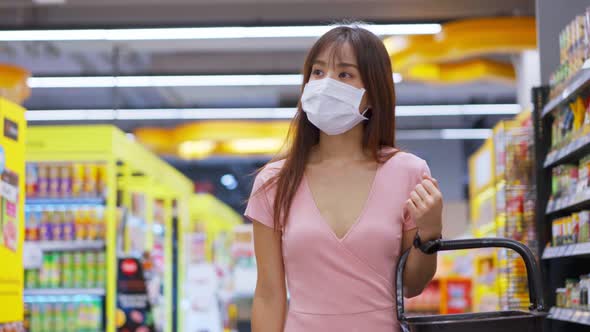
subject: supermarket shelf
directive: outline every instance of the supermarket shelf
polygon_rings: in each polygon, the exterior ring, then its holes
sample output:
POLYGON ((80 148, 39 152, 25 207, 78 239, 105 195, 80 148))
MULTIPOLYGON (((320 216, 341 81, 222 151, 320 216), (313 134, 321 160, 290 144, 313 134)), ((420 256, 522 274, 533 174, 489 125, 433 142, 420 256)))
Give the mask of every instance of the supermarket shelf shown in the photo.
POLYGON ((590 153, 590 133, 573 141, 561 149, 555 150, 549 153, 544 163, 544 167, 549 168, 561 164, 578 161, 590 153))
POLYGON ((105 199, 101 197, 90 197, 88 198, 27 198, 24 204, 31 205, 105 205, 105 199))
POLYGON ((567 86, 560 95, 554 98, 547 103, 543 109, 542 113, 542 117, 544 117, 551 112, 562 103, 567 102, 570 98, 574 97, 577 92, 588 85, 590 82, 590 58, 584 64, 581 70, 572 78, 570 80, 567 86))
POLYGON ((556 199, 549 202, 546 209, 546 214, 549 215, 561 212, 575 212, 587 207, 590 207, 590 190, 587 189, 583 192, 568 196, 556 199))
POLYGON ((590 312, 572 309, 567 309, 552 307, 547 318, 550 319, 562 321, 579 324, 583 325, 590 326, 590 312))
POLYGON ((577 244, 567 245, 555 247, 548 247, 544 250, 542 258, 543 260, 569 257, 582 256, 590 256, 590 243, 581 243, 577 244))
POLYGON ((82 295, 105 296, 105 288, 82 288, 78 289, 74 288, 50 288, 48 289, 24 289, 24 296, 69 296, 82 295))
POLYGON ((105 242, 101 240, 95 241, 39 241, 37 242, 27 241, 25 245, 29 245, 33 246, 37 245, 41 251, 72 251, 95 250, 100 250, 105 248, 105 242))

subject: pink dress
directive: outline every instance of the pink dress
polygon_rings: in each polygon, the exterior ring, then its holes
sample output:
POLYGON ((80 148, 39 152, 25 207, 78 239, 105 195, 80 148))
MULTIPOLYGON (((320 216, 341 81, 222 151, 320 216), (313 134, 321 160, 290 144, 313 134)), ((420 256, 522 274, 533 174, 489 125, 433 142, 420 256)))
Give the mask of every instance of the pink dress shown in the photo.
MULTIPOLYGON (((285 332, 324 332, 328 331, 391 332, 399 331, 395 310, 395 268, 401 253, 402 233, 416 227, 415 223, 405 212, 405 203, 414 187, 422 180, 422 174, 430 172, 425 161, 409 153, 400 152, 378 168, 373 184, 360 216, 343 238, 339 239, 322 218, 305 179, 298 188, 286 226, 282 230, 283 255, 288 288, 291 293, 285 332)), ((276 190, 272 187, 255 195, 257 189, 278 171, 283 163, 277 162, 267 166, 256 178, 252 195, 245 213, 247 217, 272 228, 272 204, 276 190)))

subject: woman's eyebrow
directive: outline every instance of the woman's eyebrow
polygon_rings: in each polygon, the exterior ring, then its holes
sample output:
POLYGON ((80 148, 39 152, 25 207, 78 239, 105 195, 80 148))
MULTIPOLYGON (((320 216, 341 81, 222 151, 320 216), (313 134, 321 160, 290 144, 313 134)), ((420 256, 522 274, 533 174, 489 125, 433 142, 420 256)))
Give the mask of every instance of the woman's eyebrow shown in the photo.
POLYGON ((358 69, 358 66, 355 64, 342 62, 337 64, 338 67, 353 67, 358 69))

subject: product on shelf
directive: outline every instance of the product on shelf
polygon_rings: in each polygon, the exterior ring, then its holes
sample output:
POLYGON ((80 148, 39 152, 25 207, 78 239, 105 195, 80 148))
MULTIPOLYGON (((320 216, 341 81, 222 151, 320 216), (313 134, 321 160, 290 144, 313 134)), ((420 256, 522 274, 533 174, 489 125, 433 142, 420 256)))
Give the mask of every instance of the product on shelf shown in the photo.
POLYGON ((571 165, 560 165, 553 168, 552 173, 553 173, 552 182, 552 195, 555 197, 564 197, 569 196, 575 193, 576 188, 576 184, 578 180, 578 167, 571 165))
POLYGON ((588 132, 588 125, 590 121, 590 117, 587 112, 590 112, 589 105, 590 100, 582 98, 582 96, 578 96, 572 103, 562 105, 560 110, 554 113, 554 117, 552 125, 551 145, 552 149, 556 149, 560 148, 588 132))
POLYGON ((25 328, 23 324, 19 322, 15 322, 17 323, 0 323, 0 332, 24 332, 25 330, 25 328))
POLYGON ((52 332, 56 331, 65 332, 97 332, 102 331, 103 309, 102 299, 98 298, 83 297, 81 298, 73 298, 69 301, 58 300, 50 297, 45 297, 26 304, 30 313, 28 319, 24 324, 28 326, 28 332, 52 332))
POLYGON ((106 192, 107 182, 106 165, 102 163, 75 163, 61 162, 59 163, 29 163, 26 168, 27 174, 27 184, 26 189, 27 197, 32 198, 86 198, 103 197, 106 192))
POLYGON ((25 241, 43 241, 104 240, 105 236, 104 206, 99 205, 95 206, 27 206, 25 210, 25 241))
POLYGON ((590 211, 585 210, 571 215, 553 220, 552 225, 552 246, 558 246, 589 242, 590 240, 590 211))
POLYGON ((105 271, 106 269, 104 252, 90 251, 77 251, 75 252, 45 253, 43 256, 42 268, 38 269, 31 269, 25 270, 25 288, 29 289, 46 288, 104 288, 106 279, 105 271))
POLYGON ((582 275, 579 280, 574 278, 567 279, 565 283, 565 288, 558 288, 556 291, 556 303, 557 307, 562 308, 590 311, 589 300, 590 279, 590 275, 582 275))
POLYGON ((554 96, 560 93, 564 87, 563 85, 577 72, 581 69, 584 63, 590 56, 590 7, 586 12, 574 18, 562 31, 559 36, 560 64, 558 68, 551 76, 550 83, 553 88, 552 95, 554 96))

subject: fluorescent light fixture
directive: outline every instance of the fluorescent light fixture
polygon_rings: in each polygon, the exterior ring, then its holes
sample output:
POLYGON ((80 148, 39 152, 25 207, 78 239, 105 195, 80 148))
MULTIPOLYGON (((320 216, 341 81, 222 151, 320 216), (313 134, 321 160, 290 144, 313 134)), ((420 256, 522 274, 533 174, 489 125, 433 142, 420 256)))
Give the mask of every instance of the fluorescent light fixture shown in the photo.
POLYGON ((477 140, 484 140, 490 138, 493 134, 493 129, 442 129, 441 132, 441 138, 447 140, 451 140, 455 139, 466 140, 472 139, 477 140))
POLYGON ((430 130, 398 130, 395 137, 399 140, 440 140, 438 139, 447 140, 484 140, 492 136, 494 130, 490 129, 439 129, 441 130, 434 129, 430 130))
POLYGON ((94 110, 50 110, 28 111, 25 113, 27 121, 86 121, 109 120, 114 120, 114 110, 96 109, 94 110))
POLYGON ((396 106, 396 116, 407 117, 430 116, 463 116, 486 115, 515 115, 521 112, 522 108, 519 104, 467 104, 463 105, 426 105, 404 106, 396 106))
POLYGON ((243 138, 239 139, 235 139, 227 141, 222 143, 222 149, 224 152, 242 154, 253 154, 272 153, 278 151, 283 147, 285 143, 284 139, 276 138, 243 138))
POLYGON ((208 155, 214 151, 217 145, 217 142, 210 140, 201 140, 197 141, 188 141, 181 143, 178 147, 178 154, 183 158, 187 159, 196 158, 200 158, 208 155))
MULTIPOLYGON (((170 76, 109 76, 69 77, 32 77, 28 79, 28 85, 32 88, 103 88, 122 87, 126 88, 139 87, 164 87, 201 86, 300 86, 303 81, 303 76, 299 74, 284 74, 282 75, 192 75, 170 76)), ((400 83, 403 77, 398 73, 393 73, 394 83, 400 83)))
POLYGON ((296 108, 229 108, 227 109, 183 109, 179 110, 173 109, 156 109, 136 110, 130 109, 113 111, 113 120, 173 120, 177 119, 188 120, 221 120, 244 119, 292 119, 296 112, 296 108))
MULTIPOLYGON (((197 108, 193 109, 127 109, 111 110, 101 109, 57 110, 31 110, 26 112, 27 121, 80 121, 113 120, 125 121, 134 120, 197 120, 268 119, 292 119, 296 113, 296 108, 197 108)), ((398 106, 396 112, 397 116, 404 117, 464 116, 481 115, 513 115, 518 114, 521 108, 518 104, 475 104, 471 105, 432 105, 398 106)))
MULTIPOLYGON (((263 38, 316 38, 322 35, 335 26, 275 26, 253 27, 199 27, 177 28, 149 28, 127 29, 84 29, 50 30, 24 30, 0 31, 0 41, 94 41, 98 40, 113 41, 156 40, 187 40, 220 39, 263 38)), ((380 36, 397 35, 423 35, 436 34, 441 31, 441 24, 369 24, 361 26, 380 36)))
POLYGON ((28 83, 31 88, 101 88, 124 87, 151 87, 196 86, 270 86, 293 85, 301 85, 302 81, 302 76, 298 74, 290 75, 194 75, 172 76, 105 76, 77 77, 33 77, 29 78, 28 83))

